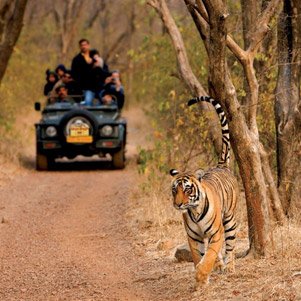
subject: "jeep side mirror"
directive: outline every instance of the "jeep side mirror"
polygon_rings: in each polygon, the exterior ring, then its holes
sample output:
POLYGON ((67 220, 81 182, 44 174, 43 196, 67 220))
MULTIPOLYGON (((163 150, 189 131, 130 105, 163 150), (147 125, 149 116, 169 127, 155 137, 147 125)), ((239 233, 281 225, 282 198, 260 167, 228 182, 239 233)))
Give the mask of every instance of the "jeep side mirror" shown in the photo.
POLYGON ((39 102, 35 102, 34 107, 36 111, 40 111, 41 109, 41 103, 39 102))

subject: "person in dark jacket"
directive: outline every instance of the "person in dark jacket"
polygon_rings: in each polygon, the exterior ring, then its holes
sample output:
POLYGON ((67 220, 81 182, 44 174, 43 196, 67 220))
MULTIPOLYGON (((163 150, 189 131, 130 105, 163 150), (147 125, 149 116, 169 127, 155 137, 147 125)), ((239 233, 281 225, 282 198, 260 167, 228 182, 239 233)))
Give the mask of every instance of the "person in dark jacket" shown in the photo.
POLYGON ((47 96, 52 90, 54 86, 58 80, 58 76, 57 75, 54 71, 47 69, 46 72, 46 83, 44 87, 44 95, 47 96))
POLYGON ((80 52, 74 57, 72 61, 71 68, 72 76, 77 83, 78 83, 79 87, 83 92, 84 100, 83 104, 88 105, 92 105, 93 101, 95 95, 93 91, 93 77, 92 72, 93 64, 93 60, 90 56, 90 42, 86 39, 81 39, 79 42, 80 52))

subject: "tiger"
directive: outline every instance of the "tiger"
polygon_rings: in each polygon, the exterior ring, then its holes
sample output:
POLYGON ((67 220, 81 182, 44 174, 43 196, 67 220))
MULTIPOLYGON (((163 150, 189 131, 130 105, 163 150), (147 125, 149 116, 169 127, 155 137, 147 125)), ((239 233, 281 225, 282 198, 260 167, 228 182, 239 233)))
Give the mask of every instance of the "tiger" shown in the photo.
POLYGON ((222 129, 222 149, 217 166, 209 169, 205 171, 200 169, 194 172, 180 172, 175 169, 171 169, 169 173, 173 176, 172 187, 173 204, 176 209, 181 211, 190 249, 196 272, 196 283, 198 287, 208 283, 210 274, 214 268, 222 270, 227 270, 234 271, 234 251, 236 239, 236 231, 237 227, 236 214, 236 206, 238 194, 238 184, 236 178, 229 169, 230 155, 230 139, 228 122, 225 114, 219 102, 209 96, 201 96, 191 99, 188 103, 189 106, 202 101, 207 102, 213 105, 218 115, 222 129), (223 251, 225 244, 225 253, 223 251))

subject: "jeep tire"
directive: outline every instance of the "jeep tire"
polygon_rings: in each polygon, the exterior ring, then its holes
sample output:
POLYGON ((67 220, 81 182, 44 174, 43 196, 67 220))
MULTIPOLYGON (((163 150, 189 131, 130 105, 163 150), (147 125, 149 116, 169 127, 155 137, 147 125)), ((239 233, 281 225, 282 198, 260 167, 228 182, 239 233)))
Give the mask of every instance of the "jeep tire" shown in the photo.
POLYGON ((112 155, 112 164, 115 169, 123 169, 125 166, 125 152, 124 145, 122 145, 121 149, 117 152, 113 154, 112 155))
POLYGON ((54 158, 47 156, 43 154, 41 154, 37 152, 36 157, 36 170, 40 171, 44 171, 48 170, 52 168, 54 164, 54 158))

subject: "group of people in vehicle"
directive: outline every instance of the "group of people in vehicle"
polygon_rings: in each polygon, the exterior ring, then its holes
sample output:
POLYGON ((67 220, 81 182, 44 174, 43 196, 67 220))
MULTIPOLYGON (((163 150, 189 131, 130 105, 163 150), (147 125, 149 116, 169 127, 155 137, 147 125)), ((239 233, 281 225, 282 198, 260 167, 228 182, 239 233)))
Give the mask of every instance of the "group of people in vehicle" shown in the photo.
POLYGON ((73 59, 71 65, 71 69, 67 69, 63 64, 58 65, 54 71, 48 69, 46 72, 46 83, 44 87, 44 95, 47 96, 50 103, 56 102, 73 101, 77 102, 75 97, 73 98, 70 96, 82 95, 80 104, 88 106, 102 104, 110 105, 111 104, 116 104, 120 110, 123 108, 124 102, 124 88, 121 82, 119 70, 109 71, 108 67, 96 49, 90 49, 90 42, 86 39, 81 39, 79 42, 80 51, 73 59))

